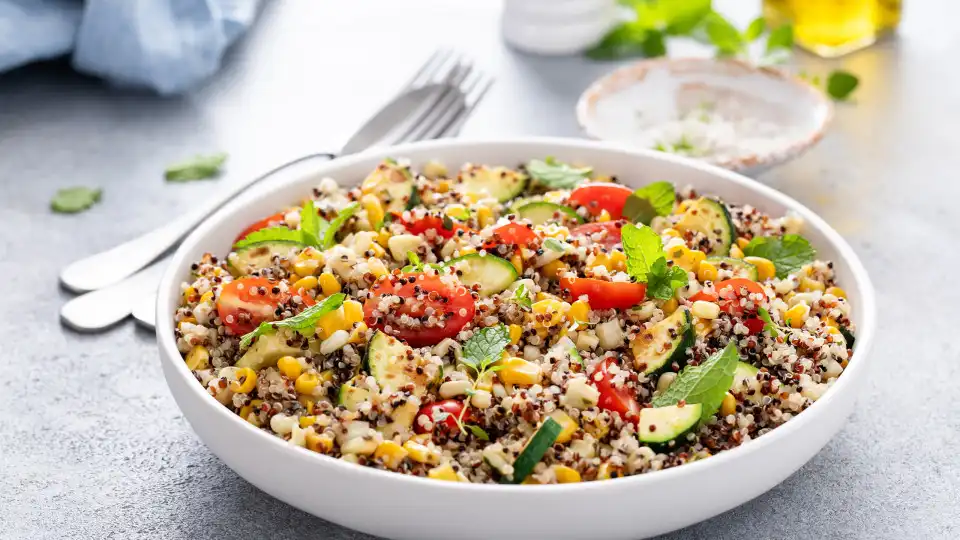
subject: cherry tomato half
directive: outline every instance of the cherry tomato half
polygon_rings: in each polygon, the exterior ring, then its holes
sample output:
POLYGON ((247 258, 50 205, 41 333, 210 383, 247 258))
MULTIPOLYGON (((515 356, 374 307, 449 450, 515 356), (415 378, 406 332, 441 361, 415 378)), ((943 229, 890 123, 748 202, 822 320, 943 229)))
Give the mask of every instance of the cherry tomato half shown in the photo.
POLYGON ((492 232, 493 238, 484 244, 484 249, 490 249, 502 244, 506 244, 524 246, 529 244, 538 238, 537 233, 527 226, 519 223, 511 222, 495 228, 492 232))
POLYGON ((621 230, 626 221, 622 220, 615 221, 588 223, 575 227, 570 231, 570 235, 574 237, 579 236, 591 236, 597 233, 605 232, 605 234, 599 243, 605 247, 610 248, 622 243, 621 230))
POLYGON ((743 321, 743 324, 748 328, 750 335, 757 335, 762 333, 764 329, 765 325, 764 321, 758 318, 748 318, 743 321))
POLYGON ((444 219, 438 216, 431 215, 427 215, 414 221, 402 221, 403 224, 411 234, 419 235, 424 233, 429 230, 434 230, 438 236, 447 239, 453 237, 459 229, 467 230, 467 227, 459 223, 453 222, 448 222, 446 227, 444 224, 444 219))
MULTIPOLYGON (((465 407, 464 402, 453 399, 448 399, 424 405, 419 411, 414 421, 414 431, 419 434, 431 432, 420 424, 418 420, 420 416, 427 416, 434 425, 434 431, 439 427, 449 434, 453 434, 458 431, 457 420, 465 407), (438 422, 437 418, 441 418, 438 422)), ((469 410, 464 415, 462 421, 466 424, 470 419, 470 415, 469 410)))
POLYGON ((560 284, 562 290, 568 291, 573 300, 583 295, 587 295, 589 303, 592 309, 627 309, 643 302, 646 296, 646 284, 640 283, 603 281, 598 278, 562 278, 560 284))
POLYGON ((476 311, 474 300, 469 290, 462 285, 448 285, 438 276, 430 276, 420 273, 407 273, 398 277, 392 276, 376 284, 371 290, 372 295, 364 304, 365 319, 370 327, 379 329, 416 347, 433 345, 448 337, 453 337, 469 322, 473 319, 476 311), (386 313, 380 311, 379 306, 385 297, 399 297, 398 301, 390 304, 386 313), (400 320, 403 315, 418 319, 414 324, 405 324, 400 320), (440 319, 432 322, 428 318, 440 319))
MULTIPOLYGON (((293 295, 289 292, 273 292, 277 288, 277 283, 262 277, 246 277, 229 282, 222 287, 217 303, 217 312, 224 325, 236 336, 243 335, 252 331, 262 322, 276 319, 275 311, 278 306, 288 302, 293 295)), ((316 301, 304 292, 299 290, 302 304, 307 307, 314 305, 316 301)))
POLYGON ((764 294, 762 286, 756 282, 745 278, 733 278, 715 283, 715 288, 716 292, 701 291, 690 297, 689 301, 703 301, 719 303, 722 311, 729 314, 740 315, 744 312, 744 308, 740 304, 740 299, 748 295, 760 294, 764 294))
POLYGON ((570 195, 568 201, 573 206, 585 206, 591 215, 598 216, 605 210, 609 213, 611 219, 616 220, 622 218, 622 211, 627 199, 633 192, 630 188, 618 184, 608 183, 588 183, 576 188, 570 195))
POLYGON ((636 423, 639 417, 640 408, 635 398, 635 393, 628 388, 614 386, 612 381, 613 377, 608 371, 609 366, 616 363, 615 359, 609 358, 597 367, 590 379, 599 391, 598 408, 618 413, 626 420, 636 423), (598 381, 597 373, 601 374, 598 381))
POLYGON ((252 224, 243 230, 235 239, 234 243, 238 242, 254 232, 270 227, 281 225, 285 225, 285 213, 281 212, 265 218, 252 224))

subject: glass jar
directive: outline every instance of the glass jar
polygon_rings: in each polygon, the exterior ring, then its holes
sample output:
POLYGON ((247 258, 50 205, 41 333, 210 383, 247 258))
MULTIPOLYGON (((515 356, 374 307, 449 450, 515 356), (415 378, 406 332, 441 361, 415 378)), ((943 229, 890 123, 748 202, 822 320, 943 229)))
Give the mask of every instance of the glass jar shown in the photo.
POLYGON ((823 57, 835 57, 864 48, 875 42, 878 37, 894 30, 899 24, 902 5, 900 0, 763 0, 764 14, 771 28, 791 21, 794 26, 794 39, 799 46, 823 57))

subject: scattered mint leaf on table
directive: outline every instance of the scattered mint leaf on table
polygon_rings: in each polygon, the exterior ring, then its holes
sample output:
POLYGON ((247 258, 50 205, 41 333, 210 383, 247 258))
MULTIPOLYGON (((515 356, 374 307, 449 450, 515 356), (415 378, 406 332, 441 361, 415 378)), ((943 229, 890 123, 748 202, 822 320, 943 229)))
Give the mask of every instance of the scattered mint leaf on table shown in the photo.
POLYGON ((165 172, 165 180, 172 182, 181 182, 206 179, 216 176, 220 171, 228 156, 225 152, 206 156, 197 156, 189 160, 169 166, 165 172))
POLYGON ((744 53, 747 43, 744 37, 737 28, 724 17, 715 11, 711 11, 705 18, 704 29, 706 36, 710 43, 717 48, 716 54, 720 57, 729 56, 735 56, 744 53))
POLYGON ((763 34, 766 29, 766 20, 762 16, 752 20, 745 31, 744 30, 743 36, 746 41, 751 42, 756 40, 763 34))
POLYGON ((804 237, 794 234, 786 234, 781 237, 754 237, 743 250, 745 256, 755 256, 765 258, 773 262, 776 270, 776 275, 780 280, 801 269, 804 265, 814 261, 816 253, 814 249, 804 237))
POLYGON ((827 81, 827 92, 834 100, 841 101, 848 99, 852 92, 856 89, 859 84, 858 77, 849 72, 842 70, 835 70, 829 74, 827 81))
POLYGON ((674 186, 669 182, 662 181, 652 183, 637 190, 627 198, 623 211, 624 217, 633 222, 649 225, 654 217, 668 215, 672 212, 675 201, 675 193, 674 186))
POLYGON ((731 342, 723 350, 718 351, 696 366, 686 366, 678 375, 671 385, 661 394, 653 398, 652 404, 655 408, 674 405, 681 401, 690 404, 701 404, 703 408, 701 421, 707 420, 718 411, 725 394, 732 384, 739 356, 736 346, 731 342))
POLYGON ((71 214, 81 212, 88 209, 96 203, 100 201, 102 194, 102 188, 76 187, 64 188, 57 191, 50 204, 51 208, 54 212, 71 214))
POLYGON ((526 165, 527 173, 538 183, 544 186, 555 189, 568 189, 573 188, 588 178, 592 171, 591 167, 578 168, 556 161, 551 155, 542 160, 531 160, 526 165))
POLYGON ((248 347, 254 338, 272 333, 278 328, 287 328, 305 335, 313 331, 317 322, 323 316, 339 308, 343 303, 346 297, 345 293, 337 293, 326 298, 322 301, 304 310, 300 313, 292 317, 278 321, 262 322, 254 331, 242 336, 240 343, 240 349, 248 347))

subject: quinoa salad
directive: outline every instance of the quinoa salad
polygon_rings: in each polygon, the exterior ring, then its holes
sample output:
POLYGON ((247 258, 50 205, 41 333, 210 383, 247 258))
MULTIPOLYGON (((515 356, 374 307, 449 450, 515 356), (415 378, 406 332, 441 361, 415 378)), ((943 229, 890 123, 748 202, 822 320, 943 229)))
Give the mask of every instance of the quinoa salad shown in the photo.
POLYGON ((480 483, 547 484, 603 480, 655 471, 710 457, 764 435, 797 415, 827 392, 851 360, 855 331, 846 294, 835 280, 832 262, 817 259, 815 248, 802 236, 804 224, 797 215, 776 216, 663 180, 632 190, 609 173, 547 157, 508 167, 468 163, 454 169, 433 160, 416 169, 403 160, 386 159, 354 188, 357 178, 324 178, 303 201, 257 221, 238 234, 230 253, 207 254, 193 264, 174 318, 176 342, 188 368, 213 399, 251 425, 308 450, 364 466, 445 481, 480 483))

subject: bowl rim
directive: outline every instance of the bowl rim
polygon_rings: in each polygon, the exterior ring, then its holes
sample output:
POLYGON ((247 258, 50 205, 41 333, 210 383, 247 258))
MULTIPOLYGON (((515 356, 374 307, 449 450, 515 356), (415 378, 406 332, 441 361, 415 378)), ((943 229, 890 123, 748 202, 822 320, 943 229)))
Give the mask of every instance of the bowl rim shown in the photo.
POLYGON ((579 128, 588 137, 594 140, 616 142, 599 134, 593 127, 593 121, 596 102, 607 94, 617 91, 642 79, 649 70, 664 67, 707 66, 724 64, 775 79, 792 86, 809 95, 825 110, 822 119, 817 126, 803 137, 780 149, 763 154, 753 153, 723 159, 702 161, 730 170, 741 171, 766 167, 799 155, 821 140, 832 121, 835 113, 833 104, 825 94, 800 78, 781 69, 770 66, 757 66, 735 58, 674 57, 645 59, 622 66, 594 80, 581 94, 575 106, 575 114, 579 128))
MULTIPOLYGON (((866 374, 867 364, 864 360, 852 362, 827 392, 812 405, 789 421, 748 443, 684 465, 620 478, 613 482, 586 482, 569 484, 525 485, 437 482, 431 479, 361 466, 299 447, 255 427, 234 414, 207 393, 182 361, 174 339, 173 320, 166 308, 179 297, 183 270, 190 265, 187 256, 206 240, 207 235, 218 228, 226 218, 256 204, 258 200, 240 197, 211 215, 183 241, 171 258, 158 289, 156 329, 161 364, 170 364, 164 374, 174 373, 201 402, 211 407, 217 418, 243 426, 250 435, 273 447, 279 452, 300 452, 312 455, 318 466, 340 468, 340 472, 368 475, 383 482, 407 483, 412 488, 428 488, 460 492, 479 490, 515 494, 519 492, 542 493, 545 489, 558 492, 637 488, 652 483, 667 482, 682 475, 694 475, 713 467, 722 467, 729 461, 757 453, 800 430, 825 412, 838 395, 866 374)), ((838 256, 849 268, 853 281, 860 296, 861 319, 855 349, 860 357, 867 356, 873 344, 876 324, 876 304, 874 288, 865 268, 849 244, 819 216, 790 197, 738 173, 712 165, 665 153, 624 147, 606 142, 554 137, 515 137, 498 139, 429 141, 372 149, 317 165, 312 174, 318 175, 365 161, 379 160, 390 155, 402 156, 407 152, 495 146, 551 146, 557 148, 626 154, 630 157, 672 162, 719 177, 753 191, 800 214, 806 222, 820 230, 837 251, 838 256)), ((271 187, 261 194, 272 194, 289 189, 301 179, 271 187)), ((297 200, 297 193, 291 193, 291 200, 297 200)))

